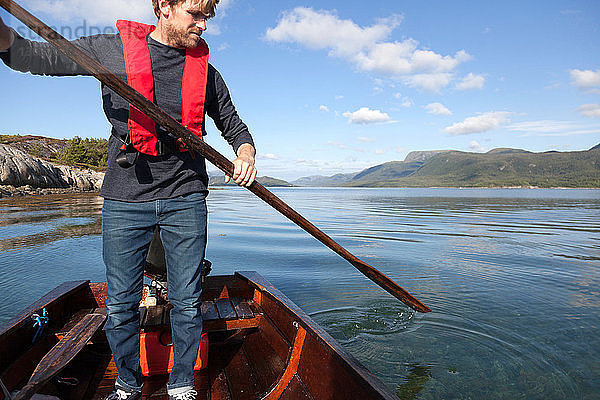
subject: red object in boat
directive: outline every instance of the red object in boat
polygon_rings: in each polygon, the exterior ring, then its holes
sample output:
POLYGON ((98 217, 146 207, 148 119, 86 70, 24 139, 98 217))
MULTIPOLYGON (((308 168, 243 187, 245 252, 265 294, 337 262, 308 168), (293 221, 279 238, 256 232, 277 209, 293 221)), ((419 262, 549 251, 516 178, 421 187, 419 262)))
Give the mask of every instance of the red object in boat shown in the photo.
MULTIPOLYGON (((173 367, 174 359, 171 334, 170 330, 165 330, 161 331, 156 331, 144 332, 140 334, 140 363, 142 375, 147 376, 171 373, 173 367)), ((194 370, 201 370, 207 366, 208 358, 208 337, 207 333, 202 333, 200 341, 200 345, 195 365, 194 370)))

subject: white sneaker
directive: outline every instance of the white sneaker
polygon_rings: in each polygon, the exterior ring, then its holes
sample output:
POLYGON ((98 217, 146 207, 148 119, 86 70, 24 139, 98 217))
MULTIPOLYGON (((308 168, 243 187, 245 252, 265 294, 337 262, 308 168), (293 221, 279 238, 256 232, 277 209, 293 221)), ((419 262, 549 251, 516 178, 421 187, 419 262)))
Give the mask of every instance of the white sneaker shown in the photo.
POLYGON ((173 395, 169 395, 169 400, 196 400, 197 393, 198 392, 192 389, 189 389, 189 390, 179 393, 173 395))
POLYGON ((120 388, 115 388, 115 390, 108 396, 107 396, 105 400, 137 400, 141 399, 143 393, 134 391, 133 392, 129 392, 124 390, 120 388))

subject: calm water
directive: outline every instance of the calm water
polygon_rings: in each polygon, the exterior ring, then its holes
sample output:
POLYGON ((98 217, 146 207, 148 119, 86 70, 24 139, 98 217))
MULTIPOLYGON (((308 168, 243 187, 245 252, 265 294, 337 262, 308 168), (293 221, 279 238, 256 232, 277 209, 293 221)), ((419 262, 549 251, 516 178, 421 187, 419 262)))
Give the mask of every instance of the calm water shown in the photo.
MULTIPOLYGON (((403 399, 600 399, 600 190, 320 189, 274 189, 284 200, 360 258, 384 272, 435 311, 426 315, 415 313, 370 282, 346 262, 243 189, 213 190, 208 198, 210 211, 208 257, 213 263, 214 273, 229 274, 236 270, 258 270, 300 306, 403 399)), ((0 323, 64 280, 83 279, 104 280, 100 232, 101 198, 79 195, 68 198, 48 197, 0 200, 0 323)))

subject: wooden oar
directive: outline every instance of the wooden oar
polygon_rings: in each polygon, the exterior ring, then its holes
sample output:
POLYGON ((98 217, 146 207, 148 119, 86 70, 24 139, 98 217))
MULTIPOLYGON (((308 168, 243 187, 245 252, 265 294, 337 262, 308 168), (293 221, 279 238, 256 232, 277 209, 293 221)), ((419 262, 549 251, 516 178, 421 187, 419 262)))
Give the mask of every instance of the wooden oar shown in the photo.
MULTIPOLYGON (((150 117, 158 124, 185 142, 188 147, 198 152, 213 164, 232 177, 234 170, 233 163, 199 138, 189 131, 182 125, 136 91, 103 66, 13 1, 14 0, 0 0, 1 6, 39 35, 55 46, 70 58, 141 111, 150 117)), ((430 312, 430 309, 385 275, 373 267, 360 260, 299 214, 258 182, 254 182, 248 189, 317 239, 348 261, 367 277, 410 307, 421 312, 430 312)))
POLYGON ((106 309, 99 309, 95 311, 85 315, 39 362, 27 384, 11 399, 14 400, 28 400, 46 383, 60 372, 84 347, 103 324, 106 319, 106 309))

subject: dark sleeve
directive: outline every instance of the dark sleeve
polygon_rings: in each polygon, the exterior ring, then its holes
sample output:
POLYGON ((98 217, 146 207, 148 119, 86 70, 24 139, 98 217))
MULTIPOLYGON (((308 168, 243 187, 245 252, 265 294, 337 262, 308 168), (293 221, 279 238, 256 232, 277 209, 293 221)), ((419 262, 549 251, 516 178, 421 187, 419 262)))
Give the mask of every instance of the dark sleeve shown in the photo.
POLYGON ((213 66, 209 64, 206 100, 205 108, 208 115, 212 118, 223 137, 233 148, 236 154, 239 147, 243 144, 248 143, 254 146, 254 142, 246 124, 240 118, 231 99, 229 91, 221 75, 213 66))
MULTIPOLYGON (((29 72, 35 75, 65 76, 86 75, 90 75, 88 72, 70 59, 54 46, 48 43, 38 42, 28 40, 20 36, 17 32, 13 30, 15 37, 13 44, 6 53, 0 53, 0 57, 7 66, 17 71, 24 72, 29 72)), ((71 42, 93 58, 97 59, 92 48, 92 43, 95 37, 85 37, 71 42)))

